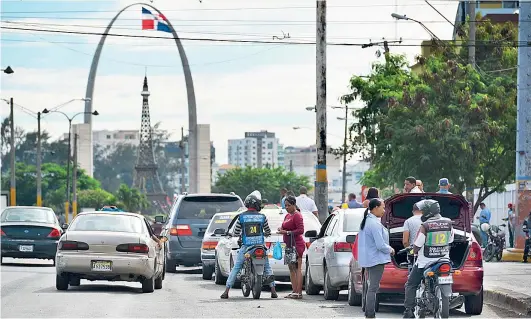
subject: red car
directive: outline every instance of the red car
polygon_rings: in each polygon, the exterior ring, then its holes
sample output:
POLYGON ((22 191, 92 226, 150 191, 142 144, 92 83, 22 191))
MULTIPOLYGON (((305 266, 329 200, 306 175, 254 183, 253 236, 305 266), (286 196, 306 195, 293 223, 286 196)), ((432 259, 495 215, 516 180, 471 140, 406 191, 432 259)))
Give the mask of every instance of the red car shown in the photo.
MULTIPOLYGON (((403 225, 406 219, 412 216, 412 210, 413 204, 423 199, 431 199, 439 201, 442 216, 452 219, 455 232, 454 242, 451 246, 450 257, 453 263, 453 269, 458 270, 454 275, 453 292, 460 295, 451 300, 450 308, 456 308, 464 303, 466 313, 472 315, 481 315, 483 306, 483 280, 484 274, 481 248, 471 231, 470 213, 469 204, 463 196, 451 194, 427 193, 411 193, 395 195, 385 201, 385 213, 382 219, 382 224, 389 230, 390 238, 390 244, 396 252, 404 248, 402 242, 403 225)), ((377 298, 377 310, 379 302, 400 298, 403 301, 408 274, 407 263, 407 256, 403 254, 392 257, 392 262, 386 265, 377 298)), ((366 287, 367 275, 354 257, 350 264, 349 296, 348 300, 350 305, 362 305, 362 292, 366 287)))

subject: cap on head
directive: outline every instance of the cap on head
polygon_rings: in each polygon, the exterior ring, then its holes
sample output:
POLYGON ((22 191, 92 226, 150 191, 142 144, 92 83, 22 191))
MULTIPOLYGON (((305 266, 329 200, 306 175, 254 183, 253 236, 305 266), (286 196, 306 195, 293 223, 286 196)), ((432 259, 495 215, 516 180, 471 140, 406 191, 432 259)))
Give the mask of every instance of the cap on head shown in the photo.
POLYGON ((508 208, 513 208, 513 204, 511 203, 509 203, 508 206, 508 208))
POLYGON ((439 186, 448 186, 449 184, 449 180, 446 178, 441 178, 439 181, 439 186))

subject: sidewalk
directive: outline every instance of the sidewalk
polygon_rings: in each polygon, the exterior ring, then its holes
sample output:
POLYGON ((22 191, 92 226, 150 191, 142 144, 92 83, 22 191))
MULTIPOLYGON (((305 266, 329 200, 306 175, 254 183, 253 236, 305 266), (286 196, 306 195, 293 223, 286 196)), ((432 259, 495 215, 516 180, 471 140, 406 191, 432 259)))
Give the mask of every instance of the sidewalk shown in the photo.
POLYGON ((531 315, 531 264, 499 262, 484 262, 484 296, 485 302, 499 307, 508 309, 519 312, 525 315, 531 315))

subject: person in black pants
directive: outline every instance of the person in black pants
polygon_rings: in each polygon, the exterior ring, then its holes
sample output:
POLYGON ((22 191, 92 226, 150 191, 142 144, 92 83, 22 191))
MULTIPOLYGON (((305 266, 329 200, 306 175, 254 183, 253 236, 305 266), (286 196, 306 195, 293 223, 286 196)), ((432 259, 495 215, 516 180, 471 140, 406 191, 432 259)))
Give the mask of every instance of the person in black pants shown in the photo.
POLYGON ((527 264, 527 261, 531 244, 530 232, 531 224, 531 211, 528 216, 524 221, 523 224, 522 229, 525 234, 526 238, 523 256, 523 262, 527 264))

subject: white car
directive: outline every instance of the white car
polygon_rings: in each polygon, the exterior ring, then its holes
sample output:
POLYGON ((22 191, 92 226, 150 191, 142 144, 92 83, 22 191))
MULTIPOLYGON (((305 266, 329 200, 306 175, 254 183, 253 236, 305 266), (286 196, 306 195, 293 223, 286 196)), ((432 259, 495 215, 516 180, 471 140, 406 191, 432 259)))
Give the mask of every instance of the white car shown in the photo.
MULTIPOLYGON (((220 285, 225 284, 227 278, 233 266, 237 256, 237 250, 239 249, 238 238, 232 236, 234 230, 235 218, 229 226, 228 231, 217 244, 215 255, 215 282, 220 285)), ((268 209, 260 211, 267 216, 269 225, 272 232, 272 236, 266 238, 266 246, 268 250, 269 261, 275 277, 276 281, 289 281, 289 270, 287 265, 285 265, 283 260, 277 260, 272 257, 273 248, 277 241, 283 242, 283 236, 276 234, 277 230, 282 224, 287 213, 284 209, 268 209)), ((305 233, 312 230, 315 234, 322 227, 317 217, 310 212, 302 212, 304 221, 305 233)), ((305 261, 306 251, 303 256, 302 274, 305 274, 305 261)), ((308 248, 310 244, 310 238, 305 237, 306 245, 308 248)), ((284 244, 281 245, 285 248, 284 244)))
POLYGON ((323 288, 325 300, 336 300, 339 296, 339 291, 348 289, 349 270, 349 266, 352 255, 352 245, 346 242, 347 235, 357 235, 359 231, 365 208, 356 208, 354 209, 341 209, 334 212, 330 215, 322 226, 317 237, 312 240, 312 243, 307 250, 305 288, 307 295, 317 295, 323 288))
POLYGON ((61 290, 67 290, 69 286, 80 286, 80 279, 137 282, 142 283, 142 291, 146 293, 152 292, 156 289, 161 289, 165 271, 164 267, 165 263, 163 251, 152 237, 154 235, 150 225, 144 217, 138 214, 121 212, 106 212, 97 211, 81 213, 77 216, 59 241, 56 257, 56 289, 61 290))

